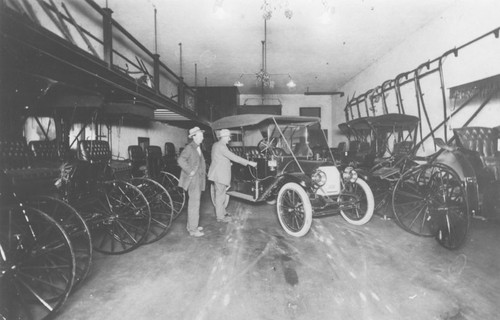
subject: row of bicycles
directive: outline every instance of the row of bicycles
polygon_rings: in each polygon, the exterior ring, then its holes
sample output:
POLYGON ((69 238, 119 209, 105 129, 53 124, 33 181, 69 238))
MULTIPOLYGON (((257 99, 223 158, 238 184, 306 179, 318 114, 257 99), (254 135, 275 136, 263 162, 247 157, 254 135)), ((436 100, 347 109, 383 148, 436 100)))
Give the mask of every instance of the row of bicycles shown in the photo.
POLYGON ((166 235, 173 221, 182 211, 185 201, 184 192, 177 187, 178 183, 176 176, 164 170, 144 170, 149 176, 133 176, 131 161, 112 161, 109 145, 106 141, 88 140, 79 141, 75 160, 57 164, 51 154, 60 156, 60 148, 51 141, 31 141, 29 147, 23 139, 0 141, 0 150, 2 170, 0 183, 0 319, 50 319, 63 305, 71 292, 78 288, 90 273, 94 251, 110 255, 123 254, 159 240, 166 235))

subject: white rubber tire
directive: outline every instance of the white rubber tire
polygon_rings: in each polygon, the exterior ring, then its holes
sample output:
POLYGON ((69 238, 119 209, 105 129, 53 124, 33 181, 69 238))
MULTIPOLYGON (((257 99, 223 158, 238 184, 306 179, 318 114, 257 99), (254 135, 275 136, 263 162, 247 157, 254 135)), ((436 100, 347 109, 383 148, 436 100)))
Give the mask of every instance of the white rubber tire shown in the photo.
POLYGON ((353 225, 363 225, 367 223, 372 218, 374 210, 374 197, 371 189, 367 183, 363 179, 357 178, 356 183, 361 189, 364 193, 366 197, 367 204, 367 208, 365 213, 361 219, 354 220, 350 218, 341 210, 340 211, 343 218, 348 222, 353 225))
POLYGON ((293 182, 289 182, 284 185, 279 191, 276 204, 278 217, 280 223, 285 232, 292 236, 297 237, 301 237, 307 234, 311 227, 312 221, 312 208, 311 203, 307 194, 305 190, 298 184, 293 182), (303 223, 297 230, 291 229, 289 225, 284 221, 283 214, 283 207, 285 198, 289 192, 293 192, 295 194, 299 197, 298 202, 299 200, 302 204, 303 223))

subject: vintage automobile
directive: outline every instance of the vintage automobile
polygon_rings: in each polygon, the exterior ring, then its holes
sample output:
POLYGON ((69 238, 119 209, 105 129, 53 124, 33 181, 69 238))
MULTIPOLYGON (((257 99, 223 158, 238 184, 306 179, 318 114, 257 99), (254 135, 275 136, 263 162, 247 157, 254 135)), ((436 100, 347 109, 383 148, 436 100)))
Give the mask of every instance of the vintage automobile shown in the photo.
POLYGON ((283 116, 260 114, 245 114, 222 118, 212 123, 212 128, 215 133, 222 129, 236 130, 241 132, 241 140, 234 144, 229 143, 229 149, 236 154, 247 159, 257 162, 257 168, 245 167, 233 162, 232 171, 232 180, 227 195, 253 202, 267 201, 269 203, 276 203, 278 218, 281 225, 288 234, 297 237, 306 236, 311 226, 313 217, 341 214, 345 220, 354 225, 363 225, 371 219, 374 209, 374 200, 372 191, 359 172, 351 167, 340 168, 329 149, 326 137, 320 129, 320 119, 313 117, 283 116))

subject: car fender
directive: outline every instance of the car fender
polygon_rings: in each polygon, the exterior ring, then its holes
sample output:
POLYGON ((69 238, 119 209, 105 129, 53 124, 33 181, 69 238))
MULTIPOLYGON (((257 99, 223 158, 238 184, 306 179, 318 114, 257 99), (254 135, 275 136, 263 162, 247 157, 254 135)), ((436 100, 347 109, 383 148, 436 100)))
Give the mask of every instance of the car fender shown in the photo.
POLYGON ((310 191, 312 187, 312 183, 311 178, 307 175, 303 173, 297 173, 291 174, 285 173, 282 178, 278 187, 277 190, 279 190, 285 183, 292 182, 296 183, 303 187, 306 191, 310 191))

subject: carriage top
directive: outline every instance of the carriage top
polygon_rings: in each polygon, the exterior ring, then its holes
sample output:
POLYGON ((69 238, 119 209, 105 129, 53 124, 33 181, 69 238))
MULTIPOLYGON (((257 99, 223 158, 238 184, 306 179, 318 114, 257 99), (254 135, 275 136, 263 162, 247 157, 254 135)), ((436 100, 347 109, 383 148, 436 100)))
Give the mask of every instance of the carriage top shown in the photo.
POLYGON ((316 117, 292 116, 273 115, 265 114, 244 114, 242 115, 235 115, 222 118, 215 121, 211 124, 212 129, 217 130, 227 128, 238 128, 242 127, 253 126, 266 123, 274 123, 276 120, 276 123, 299 123, 303 125, 307 125, 321 122, 320 119, 316 117))
POLYGON ((401 130, 410 129, 410 130, 416 127, 420 121, 418 117, 412 115, 393 113, 389 113, 378 116, 370 117, 363 117, 354 119, 344 123, 338 124, 341 131, 350 129, 355 130, 370 130, 374 127, 379 128, 396 128, 401 130))

